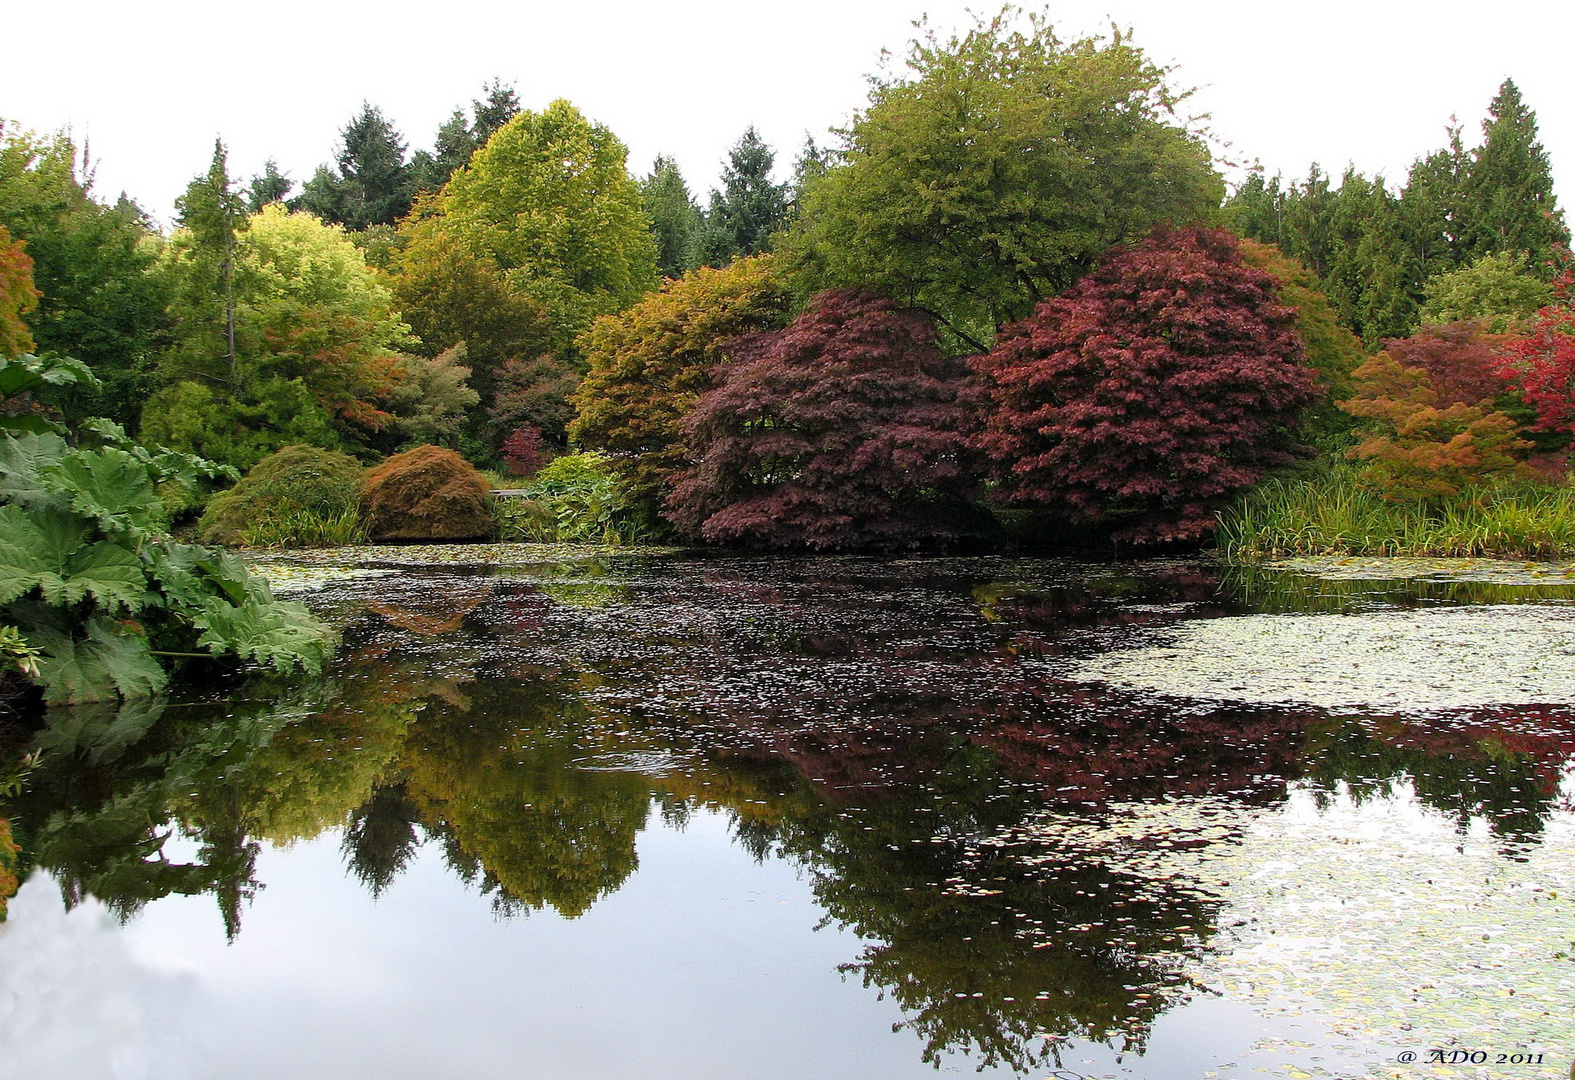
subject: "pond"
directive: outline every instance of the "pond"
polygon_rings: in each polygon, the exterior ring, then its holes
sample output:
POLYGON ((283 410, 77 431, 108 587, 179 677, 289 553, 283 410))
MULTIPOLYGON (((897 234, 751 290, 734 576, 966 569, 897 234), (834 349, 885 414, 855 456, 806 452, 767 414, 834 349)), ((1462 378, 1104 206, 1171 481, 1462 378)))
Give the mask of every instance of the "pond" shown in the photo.
POLYGON ((1101 564, 1042 558, 758 558, 657 551, 589 552, 498 548, 341 550, 263 564, 278 590, 304 599, 344 635, 338 660, 320 680, 238 685, 126 706, 55 711, 35 742, 42 756, 23 793, 5 805, 30 869, 0 931, 0 1078, 662 1078, 1147 1077, 1569 1077, 1575 1044, 1575 572, 1534 567, 1320 564, 1251 570, 1186 560, 1101 564))

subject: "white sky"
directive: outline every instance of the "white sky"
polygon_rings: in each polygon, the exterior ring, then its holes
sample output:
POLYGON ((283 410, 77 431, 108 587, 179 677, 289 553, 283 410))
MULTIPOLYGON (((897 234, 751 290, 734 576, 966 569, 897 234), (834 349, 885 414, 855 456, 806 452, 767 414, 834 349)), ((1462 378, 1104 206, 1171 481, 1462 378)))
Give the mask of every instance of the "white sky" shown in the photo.
MULTIPOLYGON (((819 138, 861 106, 882 47, 901 53, 920 14, 945 30, 968 22, 960 0, 800 0, 792 5, 715 0, 584 0, 579 4, 489 0, 237 4, 203 0, 81 1, 68 5, 8 4, 4 63, 0 65, 0 116, 41 133, 67 127, 90 143, 102 199, 125 190, 162 220, 190 178, 205 168, 216 134, 227 140, 234 174, 249 178, 270 155, 298 183, 332 155, 338 132, 366 100, 381 107, 414 148, 428 146, 439 123, 492 77, 514 82, 527 109, 563 96, 616 132, 631 148, 631 169, 642 174, 658 152, 675 155, 697 195, 715 183, 721 156, 751 122, 777 150, 784 174, 808 130, 819 138)), ((1401 181, 1411 160, 1442 145, 1449 116, 1458 115, 1473 146, 1487 105, 1503 77, 1513 77, 1537 115, 1564 206, 1575 198, 1575 104, 1567 49, 1575 34, 1575 4, 1556 0, 1377 0, 1279 4, 1264 0, 1068 0, 1051 8, 1063 38, 1121 23, 1154 59, 1175 66, 1174 84, 1199 88, 1193 103, 1238 160, 1299 178, 1315 160, 1337 174, 1348 164, 1401 181)))

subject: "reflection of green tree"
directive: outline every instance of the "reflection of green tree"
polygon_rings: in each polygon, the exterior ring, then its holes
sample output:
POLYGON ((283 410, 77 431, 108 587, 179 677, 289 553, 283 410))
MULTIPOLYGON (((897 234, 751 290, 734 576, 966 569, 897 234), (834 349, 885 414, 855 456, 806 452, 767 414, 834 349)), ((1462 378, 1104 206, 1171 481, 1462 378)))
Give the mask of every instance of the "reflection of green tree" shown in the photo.
POLYGON ((1575 599, 1575 584, 1513 585, 1481 581, 1443 581, 1417 577, 1386 580, 1370 579, 1331 579, 1293 571, 1269 570, 1247 565, 1230 565, 1221 568, 1221 591, 1251 611, 1265 613, 1344 613, 1384 606, 1413 607, 1427 603, 1478 604, 1528 603, 1575 599))
POLYGON ((1536 755, 1507 747, 1501 739, 1489 736, 1472 740, 1456 732, 1432 730, 1426 723, 1381 725, 1374 731, 1371 721, 1333 720, 1309 733, 1304 773, 1323 803, 1341 787, 1357 802, 1390 796, 1400 785, 1410 786, 1420 801, 1452 819, 1463 833, 1474 819, 1485 819, 1497 836, 1509 843, 1531 842, 1542 836, 1556 793, 1536 755))
POLYGON ((567 918, 582 914, 593 902, 617 889, 636 868, 635 838, 647 821, 652 792, 649 780, 635 773, 584 769, 576 763, 613 739, 598 729, 574 697, 572 686, 544 678, 534 681, 489 680, 471 684, 469 704, 446 703, 426 709, 412 729, 403 761, 410 793, 428 828, 443 837, 448 858, 457 871, 493 894, 502 909, 552 907, 567 918))
POLYGON ((1209 923, 1211 904, 1182 886, 1150 881, 1085 858, 1025 860, 979 841, 1020 821, 1034 805, 1000 769, 993 753, 980 747, 960 747, 931 783, 859 810, 828 811, 788 831, 783 844, 812 874, 816 895, 832 917, 870 942, 858 960, 844 968, 894 997, 926 1044, 925 1060, 936 1063, 948 1052, 978 1053, 982 1066, 1002 1064, 1026 1071, 1054 1059, 1063 1040, 1074 1037, 1141 1048, 1151 1021, 1183 991, 1178 971, 1180 957, 1209 923))
MULTIPOLYGON (((92 894, 124 918, 163 895, 212 893, 218 899, 229 934, 238 932, 241 909, 255 890, 254 869, 259 837, 300 839, 342 822, 370 793, 378 764, 392 758, 413 705, 409 697, 379 693, 371 680, 322 679, 284 690, 274 686, 259 687, 255 696, 172 707, 163 701, 52 710, 37 741, 45 753, 15 809, 28 826, 32 861, 57 875, 69 904, 92 894), (197 857, 189 863, 170 860, 164 846, 177 828, 198 841, 197 857)), ((418 683, 395 679, 407 691, 418 683)))

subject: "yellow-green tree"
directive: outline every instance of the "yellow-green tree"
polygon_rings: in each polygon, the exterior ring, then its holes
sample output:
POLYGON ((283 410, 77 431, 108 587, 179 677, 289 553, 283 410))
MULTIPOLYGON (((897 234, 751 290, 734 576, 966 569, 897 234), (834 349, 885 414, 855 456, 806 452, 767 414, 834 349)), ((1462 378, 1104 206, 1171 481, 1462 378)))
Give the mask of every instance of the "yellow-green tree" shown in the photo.
POLYGON ((807 187, 797 226, 775 250, 789 256, 803 293, 838 287, 868 288, 933 314, 955 345, 967 351, 983 350, 1000 323, 1029 315, 1037 301, 1072 285, 1111 245, 1141 237, 1161 223, 1187 224, 1214 216, 1225 191, 1203 139, 1175 111, 1180 96, 1165 83, 1165 72, 1120 34, 1065 43, 1040 19, 1021 27, 1006 13, 946 41, 931 34, 912 44, 905 73, 875 82, 869 103, 845 133, 838 164, 807 187))
POLYGON ((640 499, 660 503, 669 477, 684 464, 682 424, 700 393, 709 388, 711 370, 722 361, 726 345, 744 333, 780 328, 788 321, 788 297, 768 255, 739 259, 724 269, 703 268, 666 282, 661 289, 625 312, 600 318, 579 341, 590 368, 574 398, 578 413, 569 430, 574 442, 607 452, 640 499))
POLYGON ((443 227, 475 254, 493 259, 512 285, 549 308, 557 351, 569 350, 575 336, 597 316, 627 308, 657 284, 655 249, 637 183, 627 174, 627 148, 608 128, 588 121, 569 101, 557 100, 540 113, 523 112, 501 127, 450 181, 440 201, 443 227))

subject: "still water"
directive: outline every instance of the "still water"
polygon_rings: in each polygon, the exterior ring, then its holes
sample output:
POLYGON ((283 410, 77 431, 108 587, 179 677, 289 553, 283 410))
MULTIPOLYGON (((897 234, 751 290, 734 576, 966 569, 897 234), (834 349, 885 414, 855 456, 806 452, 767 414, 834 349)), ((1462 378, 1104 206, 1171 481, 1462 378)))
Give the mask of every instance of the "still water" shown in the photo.
POLYGON ((24 793, 5 806, 32 869, 0 930, 0 1078, 750 1078, 1362 1076, 1568 1077, 1575 1035, 1575 585, 1538 574, 1464 571, 1447 580, 1237 570, 1184 561, 1102 565, 1043 559, 710 558, 646 553, 532 563, 529 555, 407 549, 265 569, 343 631, 340 658, 320 681, 233 685, 131 707, 58 710, 36 739, 43 758, 24 793))

